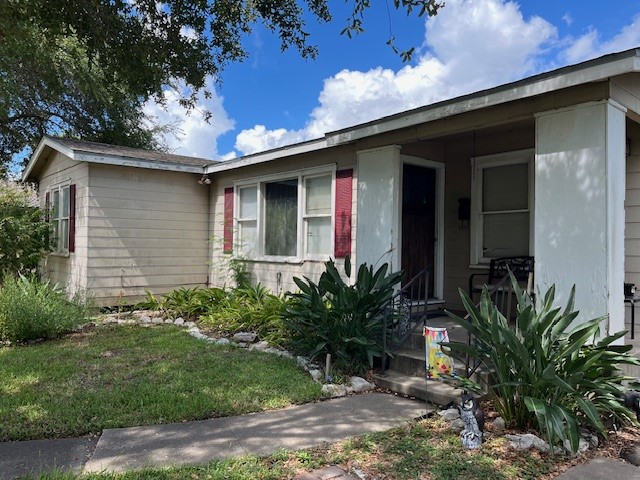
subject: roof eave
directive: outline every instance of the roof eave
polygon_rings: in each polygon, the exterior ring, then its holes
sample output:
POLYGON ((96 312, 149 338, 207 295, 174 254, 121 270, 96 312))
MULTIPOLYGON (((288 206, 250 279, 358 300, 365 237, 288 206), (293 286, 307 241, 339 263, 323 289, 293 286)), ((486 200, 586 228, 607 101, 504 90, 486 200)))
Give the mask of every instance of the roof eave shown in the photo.
POLYGON ((210 174, 231 170, 263 163, 278 159, 325 149, 328 147, 327 142, 325 138, 314 140, 282 147, 264 152, 249 155, 215 164, 209 165, 205 167, 205 173, 210 174))

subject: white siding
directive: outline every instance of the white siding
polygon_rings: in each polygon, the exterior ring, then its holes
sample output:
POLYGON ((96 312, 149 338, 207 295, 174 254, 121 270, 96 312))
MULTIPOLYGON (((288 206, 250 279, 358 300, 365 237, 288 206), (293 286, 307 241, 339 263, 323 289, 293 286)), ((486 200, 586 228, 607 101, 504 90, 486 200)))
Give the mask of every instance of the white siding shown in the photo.
POLYGON ((156 294, 163 294, 181 286, 203 286, 207 284, 208 186, 196 183, 199 177, 193 174, 91 164, 88 197, 89 250, 87 259, 88 287, 102 305, 128 304, 137 301, 148 290, 156 294))

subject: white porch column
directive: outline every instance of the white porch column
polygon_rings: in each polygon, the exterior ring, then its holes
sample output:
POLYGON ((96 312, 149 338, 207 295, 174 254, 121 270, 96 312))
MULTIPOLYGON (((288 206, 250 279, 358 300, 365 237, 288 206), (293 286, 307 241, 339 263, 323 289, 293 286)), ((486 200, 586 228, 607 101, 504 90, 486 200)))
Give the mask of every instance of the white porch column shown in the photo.
POLYGON ((602 333, 614 333, 624 329, 623 285, 624 281, 624 221, 625 167, 625 113, 623 107, 611 101, 602 101, 539 114, 536 119, 535 192, 535 282, 542 294, 552 285, 556 284, 556 303, 565 305, 572 285, 576 285, 576 308, 581 312, 577 320, 585 321, 598 316, 609 314, 608 328, 602 333))
POLYGON ((379 266, 384 263, 388 263, 391 271, 400 270, 400 244, 401 178, 400 146, 392 145, 379 148, 357 152, 358 162, 358 170, 356 254, 358 264, 366 263, 379 266))

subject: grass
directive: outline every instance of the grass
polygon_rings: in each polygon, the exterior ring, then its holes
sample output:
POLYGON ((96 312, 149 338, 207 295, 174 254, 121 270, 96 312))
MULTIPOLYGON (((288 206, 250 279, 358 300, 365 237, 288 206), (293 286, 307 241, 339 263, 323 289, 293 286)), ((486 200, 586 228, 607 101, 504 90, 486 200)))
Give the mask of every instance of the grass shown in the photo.
MULTIPOLYGON (((435 480, 450 480, 454 479, 477 480, 538 479, 553 473, 555 466, 549 458, 534 452, 519 452, 506 448, 504 438, 498 438, 485 442, 479 451, 467 451, 462 446, 458 434, 450 430, 444 422, 438 419, 429 419, 378 433, 364 435, 330 445, 296 452, 282 452, 266 457, 247 456, 223 461, 214 461, 205 466, 155 469, 119 474, 98 474, 79 477, 88 480, 140 480, 147 479, 176 480, 186 478, 193 480, 252 479, 272 480, 292 478, 299 473, 336 464, 346 468, 357 467, 373 478, 408 480, 420 478, 435 480)), ((77 478, 70 474, 58 474, 41 477, 47 480, 65 480, 77 478)))
POLYGON ((264 353, 214 345, 192 338, 182 328, 167 326, 144 328, 136 326, 104 326, 79 334, 27 347, 3 347, 0 352, 0 441, 66 437, 95 433, 107 428, 166 423, 242 414, 307 402, 321 398, 320 387, 291 360, 264 353))

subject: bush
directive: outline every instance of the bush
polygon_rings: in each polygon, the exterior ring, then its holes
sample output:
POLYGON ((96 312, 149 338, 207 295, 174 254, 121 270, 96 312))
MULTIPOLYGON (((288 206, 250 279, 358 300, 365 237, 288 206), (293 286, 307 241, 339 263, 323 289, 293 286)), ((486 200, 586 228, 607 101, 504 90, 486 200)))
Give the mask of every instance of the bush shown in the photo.
POLYGON ((37 205, 37 198, 34 190, 11 182, 0 181, 0 271, 15 274, 22 272, 32 271, 36 268, 41 257, 51 249, 50 225, 45 221, 44 213, 37 205))
POLYGON ((85 321, 88 311, 86 303, 77 296, 72 301, 68 300, 65 292, 47 281, 43 283, 33 277, 6 275, 3 280, 3 284, 0 288, 0 338, 14 342, 25 341, 40 338, 55 338, 81 324, 85 321))
POLYGON ((224 290, 217 288, 204 288, 195 287, 193 288, 181 287, 159 298, 149 291, 146 292, 146 299, 136 305, 136 309, 153 310, 158 310, 177 317, 179 316, 194 319, 210 311, 219 302, 226 296, 224 290))
POLYGON ((290 336, 283 319, 284 310, 287 303, 284 298, 272 294, 262 285, 252 286, 246 284, 237 288, 228 291, 224 297, 211 305, 206 314, 200 317, 201 323, 216 330, 220 333, 230 334, 242 331, 251 331, 257 333, 261 339, 265 340, 274 345, 284 345, 290 336))
MULTIPOLYGON (((401 281, 401 271, 387 275, 388 265, 384 264, 374 273, 373 268, 363 264, 359 267, 355 284, 347 285, 341 277, 333 261, 325 262, 325 269, 317 285, 306 277, 306 282, 295 276, 294 280, 301 293, 291 294, 292 302, 285 310, 285 320, 292 332, 292 345, 297 351, 312 358, 321 357, 331 353, 334 369, 347 374, 360 373, 373 366, 373 357, 382 355, 383 308, 393 295, 395 285, 401 281)), ((345 261, 345 274, 349 279, 351 275, 351 265, 348 256, 345 261)))
MULTIPOLYGON (((579 313, 574 310, 574 290, 564 311, 554 305, 555 286, 549 289, 538 306, 522 292, 512 275, 512 281, 517 300, 517 316, 512 327, 492 302, 487 289, 483 291, 479 308, 475 307, 466 293, 460 289, 460 294, 469 318, 465 319, 448 314, 461 326, 471 333, 474 339, 471 346, 457 342, 442 344, 455 356, 461 359, 468 354, 483 365, 492 375, 492 384, 487 386, 497 411, 511 426, 523 429, 534 427, 543 434, 552 446, 567 439, 574 453, 578 447, 580 426, 590 427, 606 437, 606 431, 601 418, 612 417, 624 423, 634 421, 632 413, 622 405, 620 399, 625 389, 622 384, 630 378, 620 375, 618 364, 640 365, 640 361, 628 353, 632 346, 613 346, 613 342, 624 336, 625 331, 600 339, 600 325, 604 316, 571 326, 579 313)), ((481 385, 460 378, 461 386, 481 392, 481 385)))

